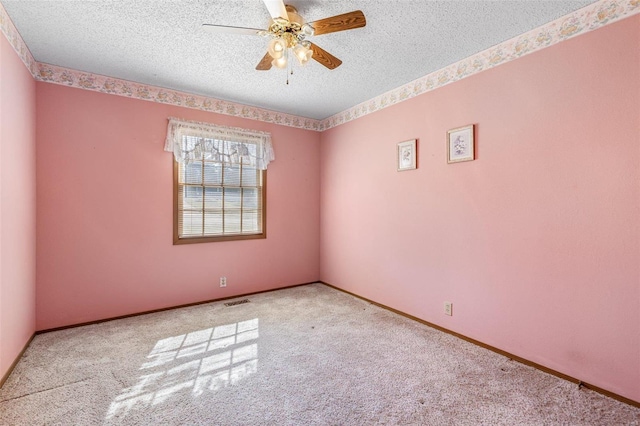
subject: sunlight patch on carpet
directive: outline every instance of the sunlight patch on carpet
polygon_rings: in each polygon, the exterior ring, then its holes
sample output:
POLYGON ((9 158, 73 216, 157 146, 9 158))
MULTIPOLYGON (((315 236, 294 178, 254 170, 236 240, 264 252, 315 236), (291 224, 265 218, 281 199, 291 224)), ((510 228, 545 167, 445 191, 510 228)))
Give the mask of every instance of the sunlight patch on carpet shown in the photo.
POLYGON ((258 365, 258 355, 259 319, 255 319, 213 327, 159 340, 147 356, 147 360, 139 367, 143 373, 133 386, 123 389, 110 405, 106 419, 125 416, 133 409, 155 405, 167 402, 170 398, 189 393, 196 398, 208 391, 214 391, 236 383, 257 371, 258 365))

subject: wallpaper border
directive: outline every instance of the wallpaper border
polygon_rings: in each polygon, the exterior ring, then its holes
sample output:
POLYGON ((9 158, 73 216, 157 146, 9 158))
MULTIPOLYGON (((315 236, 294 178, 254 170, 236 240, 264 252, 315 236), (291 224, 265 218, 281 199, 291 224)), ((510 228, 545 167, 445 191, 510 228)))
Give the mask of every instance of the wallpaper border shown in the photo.
POLYGON ((137 99, 184 107, 297 128, 318 131, 324 131, 468 77, 574 37, 594 30, 627 17, 640 13, 640 0, 600 0, 561 18, 499 44, 350 108, 323 120, 317 120, 199 95, 182 92, 37 62, 34 58, 1 3, 0 6, 0 29, 34 78, 40 81, 137 99))
POLYGON ((640 0, 601 0, 519 36, 513 38, 411 82, 382 94, 323 120, 321 124, 321 131, 332 128, 436 89, 494 67, 511 61, 571 38, 594 30, 640 12, 640 0))

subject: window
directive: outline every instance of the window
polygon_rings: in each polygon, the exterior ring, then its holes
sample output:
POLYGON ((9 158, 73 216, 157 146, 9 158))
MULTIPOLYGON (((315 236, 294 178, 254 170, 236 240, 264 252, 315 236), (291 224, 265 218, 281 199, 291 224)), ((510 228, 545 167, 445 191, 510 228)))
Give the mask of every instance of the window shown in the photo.
POLYGON ((266 165, 273 157, 270 141, 263 133, 258 133, 258 138, 253 137, 255 132, 189 122, 180 122, 181 127, 171 130, 171 118, 167 144, 171 135, 175 157, 174 169, 174 244, 194 243, 243 239, 266 238, 266 165))
POLYGON ((176 162, 174 166, 174 177, 176 198, 175 205, 174 229, 178 231, 174 238, 174 243, 183 242, 197 242, 226 239, 264 238, 266 234, 265 195, 265 172, 250 165, 225 163, 221 161, 214 161, 202 158, 185 164, 176 162))

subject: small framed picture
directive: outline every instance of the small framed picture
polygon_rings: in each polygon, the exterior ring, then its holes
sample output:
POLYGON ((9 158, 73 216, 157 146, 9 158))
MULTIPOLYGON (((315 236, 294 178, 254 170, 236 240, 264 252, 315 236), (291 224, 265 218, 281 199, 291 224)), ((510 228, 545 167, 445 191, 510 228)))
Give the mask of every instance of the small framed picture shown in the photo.
POLYGON ((417 168, 416 159, 416 139, 397 143, 397 170, 400 171, 412 170, 417 168))
POLYGON ((470 125, 458 128, 447 131, 447 162, 451 163, 475 160, 474 159, 474 125, 470 125))

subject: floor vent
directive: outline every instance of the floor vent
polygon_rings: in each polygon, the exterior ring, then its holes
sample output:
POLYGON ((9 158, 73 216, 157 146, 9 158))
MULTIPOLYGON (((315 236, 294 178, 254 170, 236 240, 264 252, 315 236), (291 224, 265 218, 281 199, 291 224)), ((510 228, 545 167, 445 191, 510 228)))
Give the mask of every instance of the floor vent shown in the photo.
POLYGON ((241 299, 243 300, 239 300, 225 303, 223 304, 228 307, 233 306, 249 303, 250 301, 247 299, 241 299))

